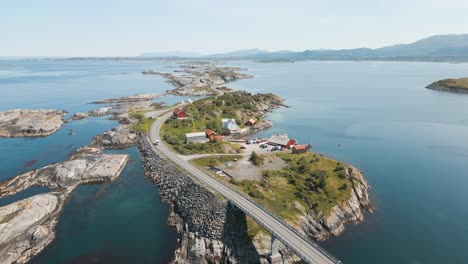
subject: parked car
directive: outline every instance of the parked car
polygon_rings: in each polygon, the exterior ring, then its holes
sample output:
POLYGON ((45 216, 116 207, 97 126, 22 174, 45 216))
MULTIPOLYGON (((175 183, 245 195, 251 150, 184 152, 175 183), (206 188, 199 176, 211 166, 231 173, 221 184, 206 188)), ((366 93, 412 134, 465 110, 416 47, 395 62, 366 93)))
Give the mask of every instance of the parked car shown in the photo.
POLYGON ((240 149, 246 149, 246 147, 245 146, 241 146, 240 149))

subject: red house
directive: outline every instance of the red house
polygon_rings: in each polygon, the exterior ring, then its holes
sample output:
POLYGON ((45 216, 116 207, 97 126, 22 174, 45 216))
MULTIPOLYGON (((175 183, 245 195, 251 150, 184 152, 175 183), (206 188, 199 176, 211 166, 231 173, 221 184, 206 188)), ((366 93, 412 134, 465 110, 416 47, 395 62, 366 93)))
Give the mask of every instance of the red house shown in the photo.
POLYGON ((216 135, 212 130, 208 129, 206 130, 205 131, 206 137, 209 138, 210 141, 214 141, 216 136, 216 135))
POLYGON ((187 117, 188 116, 186 112, 179 108, 176 108, 173 112, 173 117, 177 119, 186 119, 187 117))

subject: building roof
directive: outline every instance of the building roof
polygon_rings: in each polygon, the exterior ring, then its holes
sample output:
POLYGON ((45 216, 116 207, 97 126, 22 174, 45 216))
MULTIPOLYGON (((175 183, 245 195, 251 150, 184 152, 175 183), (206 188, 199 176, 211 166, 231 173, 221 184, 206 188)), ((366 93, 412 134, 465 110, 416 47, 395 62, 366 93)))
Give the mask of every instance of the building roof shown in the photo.
POLYGON ((222 125, 223 129, 232 130, 237 130, 239 129, 237 124, 235 120, 236 119, 222 119, 222 125))
POLYGON ((290 140, 290 138, 286 135, 288 134, 283 134, 285 135, 274 135, 269 138, 268 142, 273 144, 282 145, 286 146, 290 140))
POLYGON ((303 150, 308 148, 308 145, 296 145, 292 147, 295 148, 297 150, 303 150))
POLYGON ((185 113, 185 111, 181 110, 183 109, 177 108, 172 112, 177 115, 180 113, 185 113))
POLYGON ((205 132, 196 132, 192 133, 187 133, 184 135, 188 138, 195 137, 206 137, 206 136, 205 132))
POLYGON ((248 120, 247 123, 250 122, 251 124, 255 124, 257 120, 254 118, 252 118, 248 120))
POLYGON ((209 136, 213 134, 214 135, 216 134, 210 129, 206 129, 205 132, 206 135, 209 136))

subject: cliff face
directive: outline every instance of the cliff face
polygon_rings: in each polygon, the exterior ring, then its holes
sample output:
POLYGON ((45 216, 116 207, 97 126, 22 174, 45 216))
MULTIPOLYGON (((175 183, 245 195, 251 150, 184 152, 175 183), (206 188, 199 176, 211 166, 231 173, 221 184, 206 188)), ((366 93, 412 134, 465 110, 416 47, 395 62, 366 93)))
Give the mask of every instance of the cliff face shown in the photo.
POLYGON ((138 144, 144 164, 145 176, 158 186, 163 200, 170 203, 173 211, 168 223, 178 229, 180 246, 176 251, 173 263, 259 263, 261 258, 247 234, 246 215, 226 201, 218 197, 213 193, 209 191, 186 175, 171 163, 154 154, 148 141, 144 137, 140 137, 138 144))
POLYGON ((355 224, 363 221, 364 219, 363 211, 366 210, 372 213, 372 206, 370 202, 368 192, 369 186, 358 169, 352 167, 352 173, 346 171, 347 177, 352 181, 351 197, 343 204, 334 206, 328 216, 324 218, 318 217, 313 214, 306 214, 303 218, 302 229, 307 235, 315 240, 324 240, 332 236, 337 236, 343 232, 347 223, 353 223, 355 224))

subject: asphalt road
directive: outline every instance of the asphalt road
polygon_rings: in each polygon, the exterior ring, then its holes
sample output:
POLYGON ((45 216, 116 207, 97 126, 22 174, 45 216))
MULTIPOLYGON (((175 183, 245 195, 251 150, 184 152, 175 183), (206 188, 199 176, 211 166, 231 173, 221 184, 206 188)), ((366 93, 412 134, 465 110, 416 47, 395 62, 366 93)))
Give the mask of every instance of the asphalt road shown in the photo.
POLYGON ((150 141, 154 142, 159 139, 161 144, 152 148, 157 152, 165 156, 174 163, 188 172, 193 177, 197 180, 220 194, 244 212, 271 233, 290 249, 306 262, 311 263, 341 263, 318 245, 303 235, 299 233, 287 224, 264 208, 234 189, 202 171, 191 164, 175 153, 168 147, 164 144, 160 137, 160 128, 166 119, 171 117, 172 111, 165 115, 157 119, 153 124, 150 131, 150 141))

